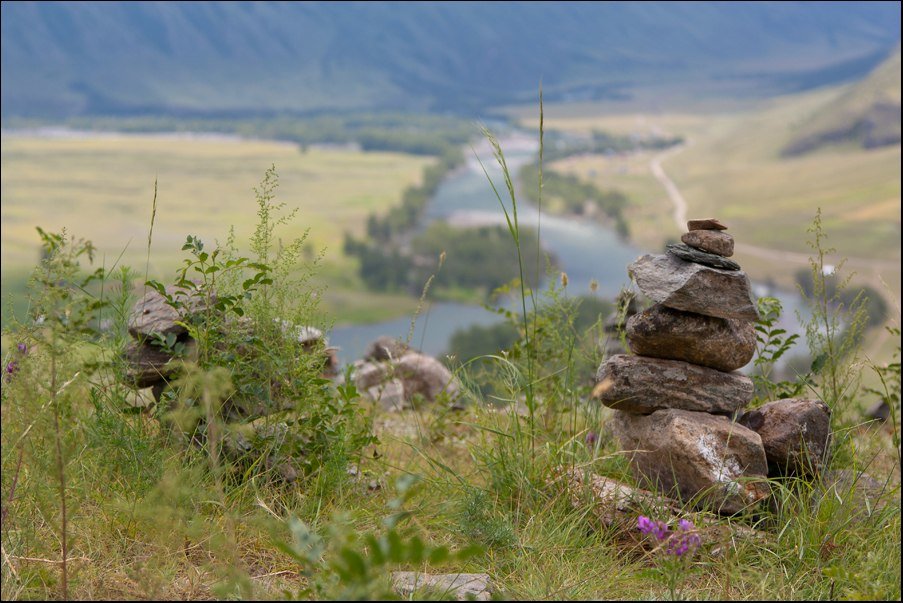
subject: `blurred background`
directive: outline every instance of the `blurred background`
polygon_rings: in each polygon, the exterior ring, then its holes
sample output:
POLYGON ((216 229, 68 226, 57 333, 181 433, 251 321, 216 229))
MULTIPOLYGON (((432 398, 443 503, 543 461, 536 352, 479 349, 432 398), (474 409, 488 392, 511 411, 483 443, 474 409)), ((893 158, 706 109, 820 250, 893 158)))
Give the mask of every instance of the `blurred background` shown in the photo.
MULTIPOLYGON (((2 9, 2 277, 4 321, 28 314, 24 283, 40 255, 36 226, 93 240, 100 264, 127 263, 157 278, 172 279, 186 235, 198 235, 212 246, 233 231, 241 245, 253 234, 256 187, 271 165, 278 172, 277 200, 299 211, 284 235, 291 238, 310 228, 303 255, 315 267, 323 320, 348 361, 377 335, 406 336, 428 278, 437 274, 417 318, 412 343, 430 353, 465 356, 502 343, 511 336, 481 304, 496 302, 492 292, 518 275, 514 248, 488 177, 505 189, 481 127, 498 135, 518 194, 527 254, 542 255, 531 268, 531 283, 565 271, 569 295, 583 297, 588 322, 608 312, 634 258, 680 238, 686 218, 718 217, 737 241, 736 259, 750 275, 758 293, 779 296, 790 319, 802 305, 797 288, 811 286, 807 241, 818 207, 835 263, 870 295, 873 327, 900 316, 900 2, 685 3, 451 2, 248 2, 4 2, 2 9), (542 209, 539 213, 540 87, 544 99, 542 209), (151 245, 147 242, 156 187, 156 214, 151 245)), ((877 327, 868 352, 879 359, 894 347, 877 327)))

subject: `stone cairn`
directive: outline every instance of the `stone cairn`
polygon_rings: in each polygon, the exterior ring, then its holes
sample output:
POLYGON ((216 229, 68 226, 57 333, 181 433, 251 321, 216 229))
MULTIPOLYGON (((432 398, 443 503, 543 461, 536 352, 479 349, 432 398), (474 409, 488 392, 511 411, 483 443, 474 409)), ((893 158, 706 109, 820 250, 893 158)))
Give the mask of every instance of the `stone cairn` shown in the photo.
MULTIPOLYGON (((197 346, 184 324, 203 319, 216 296, 187 295, 174 287, 166 287, 169 296, 179 295, 182 305, 178 310, 167 303, 166 299, 155 290, 150 291, 135 303, 128 319, 128 328, 133 340, 123 352, 124 366, 123 383, 136 390, 151 388, 154 400, 159 403, 172 382, 183 374, 184 361, 197 361, 197 346)), ((281 444, 291 440, 291 401, 287 400, 272 406, 259 400, 233 399, 221 409, 221 417, 226 424, 223 436, 223 452, 232 460, 262 456, 264 466, 286 481, 293 481, 298 477, 297 458, 280 450, 281 444)), ((283 336, 294 345, 297 355, 315 354, 322 362, 321 377, 334 378, 337 372, 337 357, 334 348, 327 347, 326 337, 319 329, 278 320, 278 325, 283 336)), ((254 337, 253 321, 243 317, 233 321, 226 321, 221 327, 232 330, 239 340, 254 337)), ((204 440, 205 426, 202 421, 196 424, 193 431, 167 420, 167 425, 199 444, 204 440)), ((240 343, 234 351, 240 355, 248 355, 254 352, 240 343)), ((169 399, 165 402, 174 410, 179 400, 169 399)))
POLYGON ((754 396, 753 381, 737 371, 752 359, 756 342, 754 322, 759 318, 748 277, 732 259, 734 240, 717 219, 690 220, 681 244, 668 244, 666 254, 643 256, 630 265, 629 272, 639 288, 655 304, 629 319, 625 336, 634 355, 618 354, 605 361, 598 370, 594 397, 616 411, 611 427, 629 456, 631 469, 638 481, 700 507, 731 515, 755 504, 768 495, 766 475, 796 470, 814 469, 825 449, 828 425, 826 405, 816 400, 779 400, 734 420, 754 396), (817 432, 800 448, 800 436, 817 432), (772 455, 768 449, 783 442, 783 449, 772 455), (783 429, 781 436, 765 433, 769 430, 783 429), (768 409, 775 404, 779 412, 768 409))
MULTIPOLYGON (((159 402, 162 393, 172 380, 180 375, 182 366, 181 360, 196 361, 196 343, 189 335, 185 323, 195 320, 209 310, 208 306, 216 300, 215 295, 207 299, 197 295, 187 296, 175 287, 166 287, 167 295, 181 294, 182 308, 178 310, 167 303, 166 299, 155 290, 149 291, 134 304, 128 319, 128 330, 133 340, 122 353, 125 363, 124 382, 136 389, 152 388, 154 399, 159 402), (168 347, 159 345, 161 339, 167 341, 168 347)), ((307 326, 296 327, 287 321, 279 321, 282 334, 296 342, 300 353, 316 353, 319 347, 324 346, 323 377, 332 378, 337 374, 338 363, 335 348, 328 347, 324 334, 318 329, 307 326)), ((249 319, 243 318, 229 324, 230 328, 249 337, 253 334, 253 325, 249 319)))

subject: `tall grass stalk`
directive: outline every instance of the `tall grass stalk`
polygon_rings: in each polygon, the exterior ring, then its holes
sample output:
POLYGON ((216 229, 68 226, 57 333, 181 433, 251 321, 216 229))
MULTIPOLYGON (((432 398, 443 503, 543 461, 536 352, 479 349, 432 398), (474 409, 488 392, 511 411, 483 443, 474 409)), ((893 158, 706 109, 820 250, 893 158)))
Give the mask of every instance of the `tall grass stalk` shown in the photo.
MULTIPOLYGON (((523 252, 520 237, 520 226, 518 216, 518 204, 512 177, 499 142, 495 135, 485 127, 480 130, 492 147, 494 156, 501 169, 510 202, 510 210, 506 205, 499 191, 479 156, 474 153, 495 195, 504 214, 508 230, 515 245, 518 262, 520 295, 523 327, 527 360, 527 373, 524 387, 529 419, 531 462, 535 462, 535 423, 536 401, 534 383, 536 375, 534 342, 536 338, 537 308, 534 287, 528 288, 525 276, 523 252), (534 318, 531 332, 526 299, 530 297, 534 318)), ((542 93, 540 88, 540 146, 539 151, 540 159, 539 182, 540 195, 542 188, 542 168, 544 124, 543 116, 542 93)), ((540 245, 537 252, 537 264, 539 261, 540 245)))

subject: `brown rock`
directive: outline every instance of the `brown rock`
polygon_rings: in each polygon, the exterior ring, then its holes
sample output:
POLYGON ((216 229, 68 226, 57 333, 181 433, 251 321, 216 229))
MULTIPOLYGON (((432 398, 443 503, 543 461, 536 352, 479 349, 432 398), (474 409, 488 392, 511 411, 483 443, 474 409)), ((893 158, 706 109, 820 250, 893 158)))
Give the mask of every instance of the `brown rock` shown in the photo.
POLYGON ((154 386, 160 383, 170 380, 180 369, 180 363, 173 360, 172 354, 155 345, 136 343, 130 343, 123 352, 123 356, 126 363, 124 382, 134 388, 141 389, 154 386))
POLYGON ((705 508, 728 514, 735 513, 756 504, 768 495, 768 485, 763 480, 767 473, 767 463, 759 434, 725 418, 703 413, 671 409, 658 411, 646 416, 633 415, 621 412, 615 413, 612 426, 629 458, 631 468, 638 480, 670 496, 678 496, 685 501, 690 501, 698 508, 705 508))
POLYGON ((704 230, 726 230, 728 227, 720 222, 718 219, 712 218, 704 219, 688 220, 687 225, 689 231, 704 230))
POLYGON ((830 409, 822 400, 791 398, 770 402, 757 409, 746 412, 738 421, 743 425, 757 432, 761 438, 769 465, 770 475, 782 475, 798 473, 817 474, 821 469, 828 446, 830 434, 830 409))
POLYGON ((759 316, 746 273, 741 270, 723 270, 681 260, 670 254, 657 255, 644 255, 630 265, 628 270, 642 292, 654 301, 668 307, 709 316, 747 320, 758 320, 759 316))
POLYGON ((724 257, 732 257, 734 249, 734 240, 732 236, 724 232, 713 230, 692 230, 682 235, 681 241, 687 245, 697 249, 724 257))
POLYGON ((627 339, 631 350, 637 355, 659 358, 679 360, 728 372, 741 368, 751 360, 755 352, 756 338, 754 325, 747 321, 720 318, 676 310, 658 304, 632 317, 627 321, 627 339))
POLYGON ((597 384, 593 395, 606 406, 632 414, 649 414, 662 409, 677 409, 727 415, 732 414, 749 403, 754 393, 753 382, 747 377, 739 373, 728 373, 680 361, 624 355, 617 355, 609 359, 600 366, 596 378, 597 384))

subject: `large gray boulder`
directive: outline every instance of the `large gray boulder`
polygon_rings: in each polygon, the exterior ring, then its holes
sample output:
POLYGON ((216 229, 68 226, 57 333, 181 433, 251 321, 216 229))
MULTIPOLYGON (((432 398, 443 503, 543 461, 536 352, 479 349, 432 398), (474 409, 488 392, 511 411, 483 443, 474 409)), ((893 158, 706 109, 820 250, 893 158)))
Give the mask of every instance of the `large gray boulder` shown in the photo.
POLYGON ((770 402, 759 408, 747 412, 738 419, 739 423, 760 434, 769 465, 770 475, 805 474, 817 474, 823 466, 830 439, 830 409, 823 401, 815 399, 788 398, 770 402))
POLYGON ((597 383, 594 393, 596 398, 605 405, 614 409, 634 414, 648 414, 665 409, 677 409, 727 415, 731 415, 750 402, 754 394, 754 385, 750 378, 739 373, 728 373, 680 361, 624 355, 616 355, 605 361, 600 367, 596 376, 597 383))
POLYGON ((642 292, 655 302, 676 309, 715 317, 757 321, 759 317, 747 274, 741 270, 724 270, 682 260, 669 253, 661 255, 644 255, 630 265, 628 271, 642 292))
POLYGON ((765 478, 767 474, 767 462, 759 434, 725 418, 704 413, 670 409, 658 411, 646 416, 617 412, 612 419, 612 428, 629 458, 630 466, 638 481, 668 495, 680 497, 683 501, 692 501, 695 506, 726 514, 733 514, 755 505, 767 496, 769 491, 765 478))
POLYGON ((626 335, 631 351, 642 356, 679 360, 728 372, 741 368, 751 360, 755 352, 756 339, 754 325, 748 321, 720 318, 682 311, 656 304, 650 308, 631 317, 627 323, 626 335))

